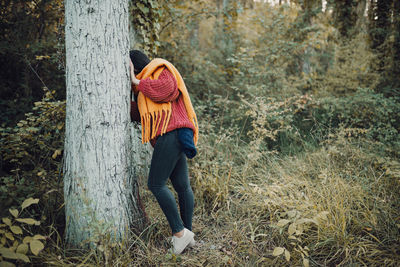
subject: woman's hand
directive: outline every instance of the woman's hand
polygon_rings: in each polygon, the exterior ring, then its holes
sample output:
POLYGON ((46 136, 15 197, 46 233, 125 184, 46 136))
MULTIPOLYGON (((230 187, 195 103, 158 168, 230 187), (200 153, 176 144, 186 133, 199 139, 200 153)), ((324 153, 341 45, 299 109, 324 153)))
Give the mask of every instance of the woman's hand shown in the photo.
POLYGON ((130 70, 131 82, 135 85, 137 86, 138 84, 139 86, 140 80, 137 79, 134 73, 134 66, 131 60, 130 61, 130 70))

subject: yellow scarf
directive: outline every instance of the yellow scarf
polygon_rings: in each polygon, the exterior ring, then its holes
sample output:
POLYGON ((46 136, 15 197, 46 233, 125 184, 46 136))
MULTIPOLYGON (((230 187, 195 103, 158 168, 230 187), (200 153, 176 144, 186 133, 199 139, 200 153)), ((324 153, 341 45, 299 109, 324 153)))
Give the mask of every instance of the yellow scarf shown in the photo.
MULTIPOLYGON (((143 93, 139 92, 137 100, 139 112, 141 116, 142 132, 142 143, 148 142, 155 137, 160 126, 161 128, 161 136, 166 132, 171 116, 172 111, 170 102, 164 103, 156 103, 144 95, 143 93), (166 115, 162 125, 160 125, 163 111, 166 115)), ((166 60, 159 58, 154 58, 137 76, 136 74, 137 79, 142 79, 149 78, 153 80, 158 78, 165 67, 172 73, 177 82, 178 89, 182 94, 183 99, 189 121, 193 124, 195 130, 193 139, 195 144, 197 144, 198 138, 198 124, 196 115, 194 110, 186 87, 182 77, 174 66, 166 60)))

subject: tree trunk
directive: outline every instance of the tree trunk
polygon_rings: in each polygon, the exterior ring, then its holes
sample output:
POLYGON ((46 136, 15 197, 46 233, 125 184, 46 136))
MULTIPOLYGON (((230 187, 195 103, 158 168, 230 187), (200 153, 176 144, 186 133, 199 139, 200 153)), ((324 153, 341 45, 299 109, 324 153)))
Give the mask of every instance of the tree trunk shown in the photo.
POLYGON ((357 6, 356 9, 357 19, 355 27, 355 29, 357 29, 356 33, 363 29, 366 23, 365 22, 365 18, 366 20, 365 14, 367 6, 367 0, 358 0, 357 6))
MULTIPOLYGON (((391 7, 394 0, 371 0, 369 19, 370 19, 370 28, 371 48, 379 50, 380 46, 383 45, 386 40, 386 38, 390 32, 391 20, 391 7)), ((384 52, 383 50, 379 52, 384 52)))
POLYGON ((393 54, 392 65, 393 89, 395 90, 395 94, 399 99, 400 97, 400 1, 395 1, 393 9, 394 25, 393 33, 394 35, 393 54))
MULTIPOLYGON (((350 39, 355 34, 358 29, 355 27, 358 20, 359 19, 358 14, 358 8, 362 8, 364 0, 336 0, 333 5, 333 17, 335 26, 339 31, 343 37, 350 39)), ((364 11, 365 9, 365 3, 364 5, 364 11)), ((363 15, 363 12, 360 13, 363 15)))
POLYGON ((141 142, 138 136, 131 138, 131 126, 129 114, 130 93, 129 66, 128 0, 104 1, 87 1, 65 0, 66 30, 66 76, 67 96, 64 180, 64 190, 66 221, 66 242, 73 247, 96 245, 104 235, 110 235, 111 239, 119 241, 127 238, 132 227, 139 231, 144 227, 145 217, 139 201, 135 169, 132 160, 132 143, 141 142))

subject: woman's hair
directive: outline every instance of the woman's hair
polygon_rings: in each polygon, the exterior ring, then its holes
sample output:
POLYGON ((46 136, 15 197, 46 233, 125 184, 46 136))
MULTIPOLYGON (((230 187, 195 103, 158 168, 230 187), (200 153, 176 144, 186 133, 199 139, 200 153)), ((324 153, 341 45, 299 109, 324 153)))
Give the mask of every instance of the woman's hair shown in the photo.
POLYGON ((151 60, 142 52, 138 50, 131 50, 130 53, 130 59, 131 59, 134 66, 134 71, 135 75, 139 74, 148 63, 150 63, 151 60))

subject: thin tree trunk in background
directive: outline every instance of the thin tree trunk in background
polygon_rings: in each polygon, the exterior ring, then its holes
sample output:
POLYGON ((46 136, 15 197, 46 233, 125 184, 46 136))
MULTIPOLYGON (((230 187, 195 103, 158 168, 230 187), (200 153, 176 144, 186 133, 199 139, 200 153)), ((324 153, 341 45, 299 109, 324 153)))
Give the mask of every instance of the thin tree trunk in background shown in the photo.
POLYGON ((253 9, 254 7, 254 0, 241 0, 241 4, 244 9, 248 8, 253 9))
POLYGON ((364 5, 364 10, 360 12, 363 14, 365 7, 365 0, 337 0, 332 3, 333 9, 333 18, 335 27, 337 28, 342 36, 346 38, 351 39, 358 30, 359 30, 356 25, 360 18, 359 15, 360 10, 364 5))
MULTIPOLYGON (((312 19, 314 15, 318 12, 322 10, 322 0, 305 0, 301 2, 301 6, 303 10, 305 13, 303 18, 306 25, 312 25, 312 19)), ((301 58, 300 61, 302 61, 298 64, 301 66, 301 72, 305 74, 310 74, 313 70, 310 60, 315 53, 315 49, 310 46, 308 46, 304 51, 304 53, 301 58)))
POLYGON ((104 1, 83 1, 65 0, 66 29, 66 74, 67 96, 64 180, 64 190, 66 221, 66 241, 72 247, 87 246, 81 242, 90 241, 94 246, 103 235, 110 234, 112 239, 121 240, 128 237, 131 227, 141 230, 145 222, 142 210, 138 201, 138 191, 135 172, 132 163, 129 108, 130 91, 129 68, 128 0, 104 1))
POLYGON ((391 9, 393 2, 393 0, 371 0, 369 19, 370 19, 370 27, 371 49, 378 49, 385 41, 390 31, 391 21, 391 9))
POLYGON ((393 83, 393 87, 396 91, 395 94, 398 98, 400 95, 400 1, 396 0, 394 3, 393 9, 394 27, 393 32, 394 36, 393 53, 392 71, 393 83))
POLYGON ((190 23, 190 43, 192 48, 197 50, 199 46, 199 40, 198 36, 199 30, 199 22, 197 19, 193 19, 190 23))
POLYGON ((375 71, 379 73, 381 77, 378 85, 374 88, 377 92, 382 93, 386 96, 393 95, 392 82, 392 70, 391 65, 393 57, 392 56, 392 47, 389 38, 392 33, 392 10, 394 2, 399 0, 371 0, 369 14, 369 30, 370 46, 375 54, 375 61, 371 61, 371 68, 375 71))
POLYGON ((367 6, 367 0, 358 0, 357 6, 356 9, 357 20, 355 26, 355 30, 358 31, 359 31, 364 28, 366 23, 365 19, 366 20, 365 14, 367 6))

